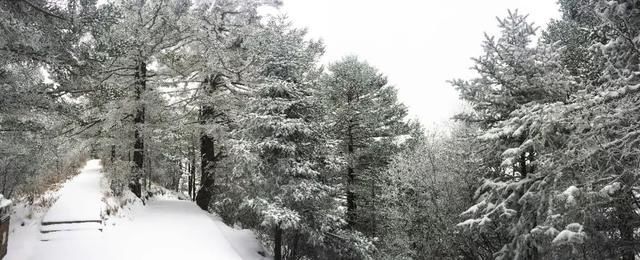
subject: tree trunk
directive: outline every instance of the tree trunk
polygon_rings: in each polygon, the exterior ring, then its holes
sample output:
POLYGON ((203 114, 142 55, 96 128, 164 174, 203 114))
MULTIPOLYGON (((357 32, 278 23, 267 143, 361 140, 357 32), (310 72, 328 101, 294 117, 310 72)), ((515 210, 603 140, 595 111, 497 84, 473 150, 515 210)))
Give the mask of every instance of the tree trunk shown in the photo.
POLYGON ((624 260, 635 260, 635 245, 636 245, 634 237, 634 225, 632 224, 634 220, 634 210, 632 204, 635 199, 632 192, 625 192, 622 197, 619 201, 619 205, 616 207, 617 211, 618 223, 618 228, 620 232, 620 236, 621 259, 624 260))
POLYGON ((182 178, 184 171, 182 163, 183 162, 179 160, 177 163, 178 170, 177 172, 174 176, 173 183, 173 187, 176 192, 180 192, 181 191, 181 187, 180 182, 182 178))
MULTIPOLYGON (((196 202, 199 207, 204 210, 208 210, 209 205, 213 195, 213 191, 215 183, 215 170, 217 162, 217 158, 214 145, 215 141, 214 137, 203 131, 200 137, 201 165, 201 178, 200 189, 196 197, 196 202)), ((201 107, 200 116, 200 123, 203 129, 216 118, 216 110, 214 104, 208 103, 201 107)), ((211 76, 204 81, 205 93, 211 95, 224 83, 222 75, 211 76)))
POLYGON ((356 217, 355 213, 356 207, 354 187, 355 179, 355 175, 353 165, 353 158, 354 149, 352 128, 349 124, 348 131, 348 139, 347 156, 349 159, 347 171, 347 206, 347 219, 348 225, 351 229, 353 227, 356 221, 356 217))
POLYGON ((522 178, 526 178, 527 174, 528 174, 527 170, 527 166, 526 161, 527 161, 526 152, 523 152, 520 157, 520 163, 519 161, 520 167, 520 173, 522 178))
POLYGON ((111 145, 111 149, 110 162, 113 164, 115 160, 116 154, 116 147, 115 145, 111 145))
POLYGON ((151 174, 153 171, 153 167, 151 149, 150 150, 148 146, 147 149, 147 151, 145 153, 145 158, 147 163, 146 166, 145 170, 146 174, 147 177, 143 180, 146 180, 142 183, 146 185, 146 189, 149 190, 151 189, 151 174))
POLYGON ((275 228, 274 233, 274 260, 282 260, 282 230, 278 224, 275 228))
POLYGON ((371 219, 371 223, 370 232, 371 236, 376 237, 377 235, 377 217, 378 211, 376 207, 376 181, 375 177, 371 179, 371 196, 370 200, 371 202, 370 209, 371 219))
POLYGON ((135 144, 134 142, 133 160, 134 164, 133 171, 133 179, 130 184, 130 188, 135 195, 140 198, 142 197, 142 179, 144 176, 144 139, 142 133, 142 128, 145 122, 145 108, 144 104, 141 100, 146 87, 146 73, 147 71, 145 62, 139 62, 137 70, 134 76, 135 78, 135 99, 138 104, 137 105, 134 121, 135 127, 134 134, 135 144))
POLYGON ((194 137, 192 134, 191 139, 191 145, 189 153, 188 164, 189 183, 188 185, 189 191, 189 195, 192 201, 195 201, 196 197, 196 169, 195 167, 196 163, 196 159, 195 155, 196 151, 196 148, 194 144, 194 137))
POLYGON ((192 201, 195 201, 196 195, 196 169, 195 165, 196 161, 195 154, 192 154, 192 156, 190 166, 191 186, 190 195, 192 199, 192 201))
POLYGON ((205 134, 202 134, 201 139, 201 186, 196 198, 196 202, 198 206, 204 210, 207 210, 213 194, 212 190, 215 183, 214 180, 216 163, 215 159, 214 140, 209 136, 205 134))
POLYGON ((188 182, 188 193, 190 198, 193 199, 193 195, 192 191, 193 191, 192 181, 191 168, 192 168, 191 163, 187 163, 188 182))

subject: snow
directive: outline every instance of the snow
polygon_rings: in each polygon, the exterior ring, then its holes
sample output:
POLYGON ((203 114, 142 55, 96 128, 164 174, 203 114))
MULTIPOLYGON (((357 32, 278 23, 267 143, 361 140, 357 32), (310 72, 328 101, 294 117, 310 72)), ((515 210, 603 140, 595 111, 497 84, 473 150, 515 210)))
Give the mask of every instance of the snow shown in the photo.
POLYGON ((579 189, 577 187, 572 185, 573 186, 568 187, 563 193, 564 195, 571 196, 575 193, 579 191, 579 189))
POLYGON ((583 228, 581 224, 577 223, 572 223, 567 225, 566 229, 562 231, 553 239, 552 243, 557 245, 566 244, 579 244, 583 242, 585 237, 585 233, 583 232, 583 228))
POLYGON ((516 148, 510 148, 504 151, 502 155, 504 157, 510 157, 518 155, 521 153, 521 149, 518 147, 516 148))
POLYGON ((271 259, 260 255, 264 250, 251 231, 234 229, 225 225, 220 219, 198 208, 194 203, 166 193, 161 196, 150 199, 145 207, 140 203, 129 203, 127 208, 120 209, 117 215, 104 221, 107 225, 93 222, 83 223, 69 223, 49 225, 41 225, 39 220, 58 221, 93 220, 96 216, 100 217, 101 208, 106 200, 101 183, 103 176, 99 161, 94 160, 89 162, 79 175, 68 181, 60 191, 60 199, 45 213, 30 213, 31 208, 21 204, 15 208, 16 223, 12 223, 12 230, 9 240, 9 252, 4 260, 131 260, 217 259, 224 260, 256 260, 271 259), (32 218, 24 218, 29 214, 32 218), (45 238, 49 241, 40 241, 45 238))
POLYGON ((571 205, 575 204, 575 194, 579 192, 579 189, 575 186, 571 186, 561 193, 565 196, 566 196, 566 203, 571 205))
POLYGON ((102 176, 100 162, 99 160, 90 160, 82 170, 80 174, 65 184, 61 192, 61 196, 49 210, 42 220, 43 223, 51 223, 75 221, 102 221, 101 215, 104 207, 102 200, 103 194, 100 183, 102 176))
POLYGON ((44 213, 39 207, 29 207, 22 203, 20 203, 14 206, 9 229, 8 249, 7 254, 3 260, 24 260, 29 259, 34 252, 33 249, 40 239, 39 229, 40 225, 39 221, 44 213))
MULTIPOLYGON (((101 259, 129 259, 133 260, 138 259, 171 260, 187 258, 192 259, 217 259, 242 260, 235 250, 229 243, 214 221, 203 211, 190 201, 164 200, 151 200, 137 212, 133 220, 122 223, 118 226, 112 227, 107 231, 103 243, 107 253, 101 259)), ((64 257, 64 253, 59 256, 64 257)), ((87 258, 77 258, 78 260, 87 258)))
POLYGON ((535 228, 531 230, 531 234, 538 235, 542 235, 550 237, 556 237, 560 232, 552 226, 536 226, 535 228))
POLYGON ((491 222, 491 220, 487 215, 483 215, 481 218, 477 219, 468 219, 462 222, 457 224, 456 226, 461 227, 468 227, 470 228, 475 226, 476 225, 483 226, 491 222))
POLYGON ((3 208, 8 206, 12 203, 11 200, 5 199, 3 195, 1 193, 0 196, 0 208, 3 208))
POLYGON ((459 215, 462 216, 463 216, 475 214, 479 212, 479 210, 484 209, 482 210, 488 211, 493 210, 495 207, 496 206, 492 203, 487 203, 486 200, 482 200, 482 201, 472 206, 468 209, 459 215))
POLYGON ((255 235, 252 231, 246 229, 242 230, 235 229, 228 226, 223 223, 220 218, 214 215, 209 215, 213 221, 227 239, 230 244, 235 250, 238 254, 243 260, 266 260, 272 258, 268 257, 262 256, 264 249, 257 239, 255 235))
POLYGON ((615 182, 610 184, 609 184, 604 187, 600 190, 600 193, 605 194, 603 195, 611 196, 615 194, 619 189, 620 191, 621 186, 620 182, 615 182))
POLYGON ((41 238, 40 229, 42 219, 47 210, 43 205, 50 205, 47 201, 55 201, 60 195, 61 190, 50 190, 35 200, 33 204, 29 205, 18 199, 13 206, 9 229, 9 237, 7 254, 3 260, 24 260, 29 259, 34 253, 35 246, 39 243, 41 238))

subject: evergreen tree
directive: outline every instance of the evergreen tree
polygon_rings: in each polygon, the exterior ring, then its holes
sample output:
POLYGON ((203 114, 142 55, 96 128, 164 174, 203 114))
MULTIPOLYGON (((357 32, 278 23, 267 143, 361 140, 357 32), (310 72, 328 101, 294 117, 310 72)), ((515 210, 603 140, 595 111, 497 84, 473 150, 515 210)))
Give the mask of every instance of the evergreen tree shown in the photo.
MULTIPOLYGON (((486 140, 498 140, 504 137, 519 135, 526 129, 526 141, 503 148, 503 167, 508 174, 512 160, 533 146, 535 159, 527 159, 523 165, 531 165, 535 168, 525 176, 514 174, 516 178, 488 179, 479 190, 479 203, 465 212, 476 217, 463 222, 461 226, 474 227, 479 231, 506 227, 511 237, 498 253, 499 258, 536 259, 580 258, 589 259, 634 259, 637 251, 635 240, 637 209, 634 191, 635 183, 633 162, 637 155, 632 148, 636 138, 633 112, 637 91, 637 79, 634 74, 637 69, 637 55, 632 35, 637 35, 635 6, 625 1, 564 1, 565 21, 587 25, 589 37, 565 39, 566 48, 557 49, 561 64, 567 67, 566 78, 578 77, 580 86, 569 92, 569 98, 560 102, 534 102, 521 105, 511 112, 508 119, 495 124, 482 136, 486 140), (572 54, 589 49, 590 53, 579 59, 572 54)), ((565 27, 568 37, 574 37, 571 27, 565 27)), ((563 27, 558 26, 551 29, 560 31, 563 27)), ((559 33, 555 32, 551 37, 558 37, 559 33)))
MULTIPOLYGON (((191 5, 190 1, 156 1, 133 0, 119 2, 116 6, 120 21, 106 28, 104 32, 94 35, 95 43, 99 56, 103 57, 102 67, 97 69, 95 77, 99 86, 104 87, 106 91, 97 98, 120 97, 124 99, 107 100, 111 105, 110 113, 119 113, 123 115, 117 121, 131 120, 133 140, 131 149, 125 149, 126 153, 132 151, 130 159, 133 163, 130 187, 137 196, 141 197, 145 176, 150 173, 145 168, 145 138, 144 133, 150 130, 145 128, 146 122, 145 118, 147 106, 152 103, 144 100, 153 96, 153 92, 148 93, 151 89, 159 87, 159 82, 174 75, 162 75, 157 73, 150 64, 160 61, 162 56, 178 51, 183 44, 190 38, 188 13, 191 5), (109 93, 119 93, 115 97, 109 93)), ((161 68, 162 64, 157 64, 156 68, 161 68)))
POLYGON ((535 27, 527 21, 527 17, 510 11, 506 19, 498 19, 502 35, 497 39, 487 36, 483 46, 486 54, 474 60, 477 65, 473 67, 481 76, 470 81, 455 80, 451 83, 460 91, 462 99, 468 101, 474 109, 471 113, 462 114, 457 117, 467 123, 477 123, 485 131, 478 137, 485 142, 476 151, 484 155, 480 166, 484 166, 486 182, 478 191, 478 199, 483 207, 480 211, 472 210, 464 212, 478 218, 468 220, 460 224, 474 230, 486 232, 486 236, 496 238, 491 244, 498 247, 500 257, 507 259, 538 259, 540 249, 529 235, 522 231, 535 225, 539 221, 533 205, 537 202, 525 200, 527 192, 538 177, 540 150, 540 144, 531 140, 531 135, 542 126, 535 123, 534 114, 543 106, 569 100, 569 96, 575 88, 574 80, 562 65, 556 52, 557 46, 540 41, 535 45, 531 45, 531 39, 535 34, 535 27))
MULTIPOLYGON (((317 119, 318 112, 314 106, 313 98, 304 83, 295 83, 278 80, 274 80, 258 90, 257 95, 249 103, 250 112, 243 121, 246 126, 246 141, 250 150, 255 154, 255 172, 250 176, 253 190, 249 195, 250 200, 245 204, 255 211, 261 231, 272 234, 274 259, 298 259, 302 257, 319 258, 328 257, 341 252, 328 246, 338 244, 329 242, 337 238, 344 239, 341 228, 344 223, 340 213, 339 205, 334 198, 336 191, 326 179, 327 161, 332 161, 328 152, 331 147, 325 144, 317 119)), ((357 251, 350 254, 360 254, 367 253, 357 251)))
POLYGON ((387 79, 374 68, 366 63, 360 61, 355 57, 347 57, 342 60, 329 66, 329 72, 323 79, 323 94, 326 98, 325 103, 325 108, 328 112, 327 119, 331 127, 332 137, 340 141, 342 153, 347 161, 344 178, 348 221, 350 227, 361 230, 368 235, 374 235, 376 231, 375 225, 377 214, 376 198, 380 183, 380 174, 385 168, 391 157, 397 150, 397 138, 407 133, 408 129, 404 120, 407 113, 405 106, 398 102, 395 88, 387 84, 387 79))
POLYGON ((83 66, 86 61, 86 46, 81 44, 81 37, 93 23, 78 24, 74 21, 85 19, 90 22, 99 12, 91 8, 94 3, 87 1, 80 3, 70 3, 66 6, 53 5, 45 1, 0 1, 0 31, 3 36, 0 40, 0 56, 4 62, 0 65, 0 86, 3 94, 0 100, 0 169, 3 177, 0 181, 3 195, 12 197, 21 186, 47 172, 49 168, 60 168, 66 158, 63 147, 76 152, 82 144, 74 137, 78 130, 73 127, 83 123, 78 112, 80 107, 70 101, 76 93, 76 86, 62 79, 71 79, 84 75, 83 66))

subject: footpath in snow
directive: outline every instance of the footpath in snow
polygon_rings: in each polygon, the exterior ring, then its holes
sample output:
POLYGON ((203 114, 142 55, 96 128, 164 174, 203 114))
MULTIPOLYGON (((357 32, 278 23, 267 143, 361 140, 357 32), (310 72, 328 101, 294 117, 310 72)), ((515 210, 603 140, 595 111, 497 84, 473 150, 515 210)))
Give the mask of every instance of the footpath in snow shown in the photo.
POLYGON ((61 191, 61 195, 51 208, 47 212, 42 221, 43 225, 49 225, 85 222, 97 222, 101 223, 104 204, 102 201, 103 195, 100 184, 103 176, 99 160, 90 160, 82 170, 80 174, 76 176, 65 184, 61 191))
POLYGON ((252 233, 247 230, 235 230, 225 225, 214 217, 198 208, 193 202, 175 199, 168 196, 158 199, 151 199, 146 206, 135 207, 128 212, 126 217, 112 221, 104 227, 102 221, 104 185, 100 185, 103 179, 102 169, 98 160, 91 160, 79 175, 66 183, 59 193, 59 199, 44 216, 39 230, 47 231, 51 225, 61 227, 52 232, 39 233, 40 239, 27 246, 16 239, 33 237, 33 228, 15 226, 10 238, 9 253, 5 260, 160 260, 192 259, 223 260, 252 260, 267 259, 258 254, 260 247, 252 233), (100 229, 94 226, 96 218, 100 221, 100 229))
POLYGON ((185 259, 188 255, 188 259, 216 259, 241 260, 241 259, 211 218, 190 201, 180 201, 159 200, 151 201, 138 213, 133 221, 121 225, 110 235, 113 248, 119 248, 118 253, 109 259, 185 259))

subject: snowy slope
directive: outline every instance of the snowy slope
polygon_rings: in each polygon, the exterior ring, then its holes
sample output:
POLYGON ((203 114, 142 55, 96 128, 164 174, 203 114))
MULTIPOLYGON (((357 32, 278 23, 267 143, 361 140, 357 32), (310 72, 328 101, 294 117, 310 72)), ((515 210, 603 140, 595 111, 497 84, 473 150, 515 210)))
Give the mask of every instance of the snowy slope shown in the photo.
POLYGON ((240 229, 235 229, 226 225, 222 221, 218 216, 210 215, 210 216, 216 225, 231 245, 241 257, 244 260, 269 260, 273 258, 271 257, 265 256, 265 251, 261 244, 258 241, 255 235, 251 230, 246 229, 238 230, 240 229))

